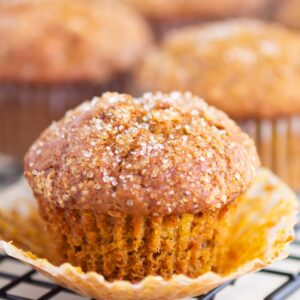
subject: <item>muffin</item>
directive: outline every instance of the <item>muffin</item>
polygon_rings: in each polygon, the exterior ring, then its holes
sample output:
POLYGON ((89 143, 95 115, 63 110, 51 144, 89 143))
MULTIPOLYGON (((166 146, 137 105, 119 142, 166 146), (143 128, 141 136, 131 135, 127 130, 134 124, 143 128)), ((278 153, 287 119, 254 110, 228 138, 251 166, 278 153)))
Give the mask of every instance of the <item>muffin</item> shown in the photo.
POLYGON ((287 0, 283 1, 279 1, 275 11, 274 18, 274 20, 281 22, 286 25, 293 28, 298 29, 300 29, 300 1, 298 0, 287 0))
POLYGON ((162 46, 147 56, 136 72, 134 90, 138 92, 150 90, 160 90, 167 92, 176 89, 184 91, 188 90, 202 97, 210 104, 220 108, 240 123, 243 128, 255 139, 263 165, 273 169, 284 180, 296 189, 300 191, 300 158, 299 154, 300 140, 300 96, 299 92, 300 78, 299 66, 300 62, 300 34, 275 24, 267 24, 260 21, 240 19, 236 20, 217 22, 210 25, 192 27, 178 31, 166 38, 162 46))
POLYGON ((46 128, 52 120, 60 118, 67 109, 74 107, 84 100, 109 89, 125 90, 126 74, 140 58, 151 43, 151 33, 144 19, 131 8, 113 1, 105 0, 67 0, 63 1, 55 0, 25 0, 21 1, 0 1, 0 39, 6 42, 0 43, 0 152, 22 156, 29 146, 42 130, 46 128))
POLYGON ((67 113, 63 119, 51 125, 31 147, 25 158, 25 174, 39 204, 40 211, 52 240, 58 262, 69 262, 85 271, 95 271, 109 280, 122 279, 136 282, 148 275, 160 275, 167 279, 174 274, 184 274, 192 278, 214 269, 215 263, 222 252, 222 242, 226 237, 229 225, 226 221, 226 211, 249 186, 254 178, 259 161, 253 141, 226 115, 189 93, 173 92, 169 94, 148 93, 137 99, 125 94, 106 93, 67 113))
POLYGON ((120 0, 132 5, 144 14, 149 19, 153 26, 160 35, 169 29, 176 27, 201 21, 211 19, 217 19, 229 17, 244 16, 255 16, 263 15, 271 0, 217 0, 213 1, 195 0, 163 0, 165 1, 157 0, 120 0))

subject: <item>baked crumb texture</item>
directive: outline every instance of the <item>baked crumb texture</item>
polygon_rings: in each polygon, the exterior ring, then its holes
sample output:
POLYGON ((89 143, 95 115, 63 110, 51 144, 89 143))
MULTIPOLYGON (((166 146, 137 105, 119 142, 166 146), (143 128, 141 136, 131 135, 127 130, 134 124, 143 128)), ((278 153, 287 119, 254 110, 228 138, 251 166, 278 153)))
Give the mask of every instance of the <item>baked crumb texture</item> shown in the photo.
POLYGON ((103 276, 109 281, 118 279, 136 282, 148 275, 160 275, 165 278, 169 278, 172 274, 184 274, 192 278, 215 269, 215 263, 218 256, 222 255, 222 241, 227 237, 228 227, 223 212, 208 212, 194 215, 189 213, 178 215, 167 215, 162 217, 113 214, 115 215, 102 214, 86 211, 71 209, 63 209, 56 206, 43 205, 41 200, 40 209, 50 236, 54 243, 54 249, 57 263, 68 262, 75 266, 80 266, 84 272, 95 271, 103 276))

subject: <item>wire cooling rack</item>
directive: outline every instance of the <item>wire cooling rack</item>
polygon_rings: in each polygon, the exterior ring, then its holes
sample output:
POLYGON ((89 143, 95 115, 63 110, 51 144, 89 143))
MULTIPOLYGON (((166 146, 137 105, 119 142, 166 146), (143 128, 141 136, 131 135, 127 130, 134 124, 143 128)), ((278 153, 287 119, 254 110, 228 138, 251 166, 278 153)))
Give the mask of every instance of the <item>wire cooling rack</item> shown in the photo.
MULTIPOLYGON (((290 300, 300 299, 300 226, 296 226, 296 240, 291 246, 291 254, 288 258, 254 274, 250 274, 242 277, 234 281, 224 284, 205 295, 196 297, 193 299, 206 300, 281 300, 285 299, 290 300)), ((38 272, 12 258, 0 254, 0 299, 21 300, 37 299, 42 300, 52 299, 55 300, 82 300, 87 299, 57 285, 38 272)))

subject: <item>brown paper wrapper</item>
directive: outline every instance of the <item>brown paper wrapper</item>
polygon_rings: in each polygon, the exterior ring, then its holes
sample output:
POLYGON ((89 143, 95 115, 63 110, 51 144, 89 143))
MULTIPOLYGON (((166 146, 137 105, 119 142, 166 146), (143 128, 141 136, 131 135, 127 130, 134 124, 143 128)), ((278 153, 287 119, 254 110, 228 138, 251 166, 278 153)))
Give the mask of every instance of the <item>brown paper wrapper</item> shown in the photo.
POLYGON ((299 152, 300 146, 300 116, 293 116, 289 118, 281 118, 274 120, 267 119, 257 120, 249 120, 240 123, 241 127, 255 140, 260 157, 263 165, 272 170, 285 182, 289 184, 295 191, 300 191, 300 156, 299 152))
MULTIPOLYGON (((168 281, 159 276, 148 276, 140 282, 133 284, 127 281, 119 281, 107 282, 101 275, 94 272, 85 273, 68 263, 57 266, 50 263, 52 257, 43 250, 42 241, 31 239, 31 243, 18 237, 18 230, 19 222, 14 222, 17 215, 22 221, 23 233, 30 232, 32 226, 30 217, 37 216, 36 209, 31 200, 21 194, 22 184, 7 191, 5 195, 0 195, 1 201, 2 216, 0 226, 0 236, 7 235, 0 243, 0 247, 5 253, 30 265, 58 283, 83 295, 97 299, 154 299, 178 299, 203 294, 223 283, 247 273, 256 271, 287 256, 287 246, 294 238, 293 226, 296 222, 297 201, 293 192, 274 175, 266 169, 261 169, 254 183, 230 210, 229 215, 232 226, 230 237, 224 246, 226 250, 224 256, 220 258, 220 274, 210 272, 193 279, 182 275, 174 275, 168 281), (11 228, 15 228, 14 233, 10 238, 13 242, 8 242, 7 231, 3 230, 3 224, 11 228), (22 203, 23 208, 16 211, 14 203, 22 203), (17 196, 12 197, 11 194, 16 188, 19 192, 17 196), (10 202, 9 208, 5 206, 4 202, 10 202), (15 212, 14 219, 10 219, 15 212)), ((41 232, 39 237, 46 233, 41 232)))
POLYGON ((57 120, 61 118, 67 110, 75 107, 84 101, 108 91, 116 91, 121 92, 125 90, 126 80, 126 76, 123 74, 116 77, 113 81, 100 84, 83 83, 73 84, 28 84, 6 83, 0 83, 0 152, 17 156, 21 158, 32 143, 44 129, 48 127, 53 120, 57 120))

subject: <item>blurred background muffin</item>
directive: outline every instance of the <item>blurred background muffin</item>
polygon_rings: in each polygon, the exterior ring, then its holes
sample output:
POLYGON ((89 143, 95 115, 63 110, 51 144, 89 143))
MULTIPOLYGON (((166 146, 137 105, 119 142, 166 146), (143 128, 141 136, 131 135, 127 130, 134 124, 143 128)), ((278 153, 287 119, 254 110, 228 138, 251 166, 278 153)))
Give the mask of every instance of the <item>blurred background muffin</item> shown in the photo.
POLYGON ((150 90, 160 90, 166 92, 173 90, 190 91, 202 97, 209 103, 223 110, 240 123, 251 135, 256 141, 263 165, 271 168, 286 181, 296 189, 300 191, 300 96, 299 92, 300 80, 300 35, 279 25, 263 23, 257 20, 238 20, 224 21, 180 30, 166 38, 161 47, 154 51, 146 57, 136 73, 135 90, 138 93, 150 90))
POLYGON ((124 94, 106 93, 67 113, 63 119, 51 125, 31 147, 25 159, 25 174, 39 203, 41 213, 46 223, 59 262, 67 261, 87 271, 96 271, 108 280, 122 279, 137 281, 148 275, 160 275, 167 278, 174 274, 184 274, 192 278, 214 269, 216 259, 226 248, 224 244, 229 224, 226 223, 226 212, 233 201, 238 204, 236 198, 248 188, 255 176, 259 161, 253 141, 231 120, 224 114, 190 93, 173 92, 169 94, 149 93, 138 99, 124 94))
POLYGON ((106 90, 124 90, 126 77, 130 69, 147 49, 151 43, 151 34, 147 24, 133 9, 114 1, 104 0, 24 0, 22 1, 0 1, 0 79, 0 152, 21 156, 41 131, 55 119, 60 118, 66 110, 89 98, 106 90))
POLYGON ((200 21, 241 16, 262 16, 266 14, 270 4, 274 2, 274 0, 215 0, 211 1, 199 0, 118 0, 130 4, 139 10, 148 18, 158 34, 161 35, 169 29, 180 26, 198 22, 200 21))
POLYGON ((298 0, 283 0, 276 3, 278 3, 276 7, 274 16, 274 20, 278 21, 292 28, 299 29, 300 29, 300 1, 298 0))

